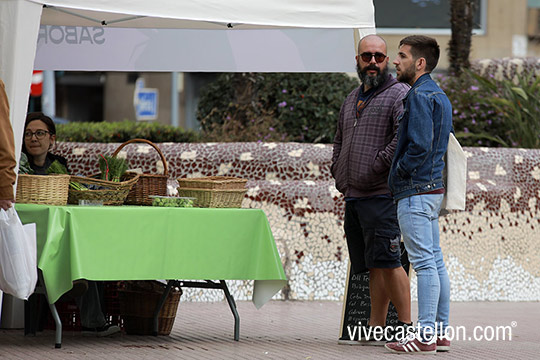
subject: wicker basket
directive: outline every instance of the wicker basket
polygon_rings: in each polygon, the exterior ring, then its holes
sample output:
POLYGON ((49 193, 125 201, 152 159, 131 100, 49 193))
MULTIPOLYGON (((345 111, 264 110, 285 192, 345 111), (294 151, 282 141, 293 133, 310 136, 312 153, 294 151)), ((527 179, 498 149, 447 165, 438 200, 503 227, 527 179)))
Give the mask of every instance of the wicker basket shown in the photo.
MULTIPOLYGON (((137 183, 133 186, 129 192, 125 202, 126 204, 139 205, 152 205, 152 200, 149 196, 154 195, 163 196, 167 195, 168 166, 164 156, 159 148, 153 143, 145 139, 132 139, 120 145, 112 155, 114 157, 127 145, 133 143, 146 143, 153 147, 158 153, 161 158, 164 168, 164 174, 140 174, 137 183)), ((136 176, 137 174, 127 172, 124 179, 130 179, 136 176)))
POLYGON ((54 205, 66 205, 68 198, 68 192, 70 179, 70 175, 61 174, 39 175, 19 174, 18 177, 16 193, 16 199, 17 203, 28 203, 54 205))
POLYGON ((247 182, 247 179, 238 178, 234 177, 220 176, 209 176, 211 177, 193 178, 181 178, 177 179, 180 188, 199 189, 244 189, 247 182))
POLYGON ((194 205, 196 207, 221 208, 240 208, 246 191, 245 187, 247 180, 235 177, 217 176, 209 176, 211 177, 191 178, 181 178, 177 179, 179 184, 178 191, 180 197, 192 197, 196 198, 194 205))
MULTIPOLYGON (((151 285, 151 287, 118 289, 120 305, 120 311, 123 322, 123 327, 127 334, 138 335, 147 335, 152 334, 153 316, 155 310, 164 290, 162 286, 151 285)), ((158 316, 158 335, 169 335, 173 327, 179 302, 182 292, 180 288, 174 289, 173 287, 167 297, 158 316)), ((138 284, 143 283, 151 284, 156 282, 148 281, 137 281, 138 284)))
POLYGON ((79 200, 98 200, 103 202, 103 205, 123 205, 124 202, 131 188, 138 180, 138 175, 130 180, 119 182, 115 182, 85 177, 71 176, 71 181, 79 183, 85 186, 96 185, 100 187, 100 190, 76 190, 69 186, 68 199, 68 204, 78 204, 79 200))
POLYGON ((197 189, 183 188, 179 187, 178 190, 179 196, 184 197, 191 197, 196 198, 194 205, 195 207, 218 208, 240 208, 247 189, 225 189, 221 190, 209 189, 197 189))

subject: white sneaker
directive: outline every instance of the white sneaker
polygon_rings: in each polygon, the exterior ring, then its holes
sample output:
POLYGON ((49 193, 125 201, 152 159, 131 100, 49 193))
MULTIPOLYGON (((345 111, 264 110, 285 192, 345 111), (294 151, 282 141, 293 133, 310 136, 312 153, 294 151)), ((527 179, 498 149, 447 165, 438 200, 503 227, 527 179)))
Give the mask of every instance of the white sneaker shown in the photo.
POLYGON ((428 342, 423 342, 418 338, 417 334, 411 333, 404 339, 398 342, 388 343, 384 346, 389 350, 394 353, 413 354, 435 354, 437 349, 436 338, 434 337, 428 342))

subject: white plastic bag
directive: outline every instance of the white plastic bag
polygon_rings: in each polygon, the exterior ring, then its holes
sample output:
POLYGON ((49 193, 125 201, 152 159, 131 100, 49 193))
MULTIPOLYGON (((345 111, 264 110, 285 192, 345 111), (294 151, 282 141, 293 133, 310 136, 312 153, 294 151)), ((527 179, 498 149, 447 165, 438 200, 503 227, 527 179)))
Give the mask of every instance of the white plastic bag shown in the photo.
POLYGON ((12 295, 18 298, 26 300, 34 291, 37 280, 37 257, 35 224, 28 224, 23 226, 16 212, 13 207, 5 211, 0 208, 0 290, 12 295))
POLYGON ((441 208, 444 214, 444 210, 465 210, 466 200, 467 161, 466 155, 453 133, 450 133, 446 158, 444 173, 446 188, 441 208))

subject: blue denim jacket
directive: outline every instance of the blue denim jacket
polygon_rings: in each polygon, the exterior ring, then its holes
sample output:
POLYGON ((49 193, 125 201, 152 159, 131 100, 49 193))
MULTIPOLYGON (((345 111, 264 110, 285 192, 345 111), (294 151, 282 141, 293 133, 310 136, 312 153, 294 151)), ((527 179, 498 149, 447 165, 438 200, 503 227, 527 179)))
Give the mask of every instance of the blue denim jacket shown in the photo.
POLYGON ((417 80, 404 98, 404 111, 401 117, 398 132, 398 140, 388 180, 389 186, 396 202, 400 199, 413 195, 444 188, 443 178, 444 156, 447 150, 449 135, 452 129, 452 106, 446 95, 432 79, 429 74, 424 74, 417 80))

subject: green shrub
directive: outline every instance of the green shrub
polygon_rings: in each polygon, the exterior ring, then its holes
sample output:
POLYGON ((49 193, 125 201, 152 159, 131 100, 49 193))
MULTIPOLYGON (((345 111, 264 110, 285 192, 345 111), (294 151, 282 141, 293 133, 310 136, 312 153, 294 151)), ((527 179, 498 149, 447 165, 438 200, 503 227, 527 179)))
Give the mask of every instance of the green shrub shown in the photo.
POLYGON ((447 76, 436 76, 435 78, 447 95, 452 104, 453 112, 453 124, 456 135, 463 146, 487 146, 491 147, 506 146, 508 144, 504 141, 506 129, 503 117, 489 102, 487 98, 488 94, 483 90, 481 84, 468 73, 464 72, 459 77, 447 76))
POLYGON ((134 138, 143 138, 156 143, 163 142, 195 142, 199 140, 198 136, 195 132, 172 126, 155 123, 126 121, 120 122, 75 122, 57 125, 57 140, 69 142, 98 142, 102 143, 119 142, 124 142, 134 138))
POLYGON ((489 79, 473 73, 470 73, 479 83, 487 95, 487 101, 500 113, 507 128, 506 134, 510 145, 525 148, 540 148, 540 78, 533 79, 532 75, 518 75, 513 81, 505 79, 500 81, 489 79))
POLYGON ((197 117, 201 124, 202 138, 214 141, 292 141, 318 143, 331 143, 333 139, 341 105, 345 98, 359 83, 356 79, 342 73, 224 73, 219 76, 217 80, 203 89, 199 103, 197 117))
POLYGON ((437 75, 436 79, 447 94, 453 106, 453 121, 456 134, 463 146, 494 146, 536 148, 540 148, 539 127, 540 109, 538 104, 539 92, 539 86, 534 84, 540 71, 540 63, 537 58, 504 58, 502 59, 487 59, 474 62, 471 67, 471 71, 466 71, 459 77, 437 75))

